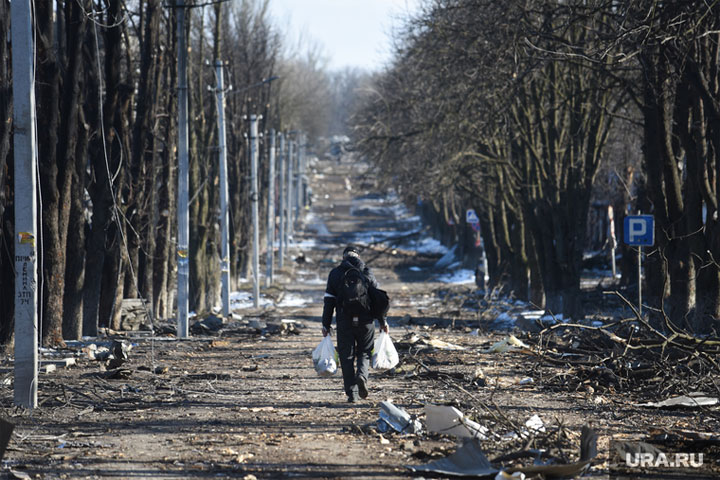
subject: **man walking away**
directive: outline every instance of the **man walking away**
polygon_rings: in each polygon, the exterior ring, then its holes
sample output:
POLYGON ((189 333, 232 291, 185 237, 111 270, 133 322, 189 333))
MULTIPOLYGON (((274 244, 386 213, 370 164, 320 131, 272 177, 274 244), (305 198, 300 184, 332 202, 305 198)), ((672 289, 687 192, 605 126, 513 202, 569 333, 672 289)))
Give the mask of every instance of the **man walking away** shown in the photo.
MULTIPOLYGON (((324 336, 330 334, 334 310, 336 312, 337 334, 337 348, 343 377, 344 389, 349 402, 355 402, 358 396, 363 399, 368 396, 367 384, 370 360, 374 344, 374 320, 370 307, 370 289, 378 287, 376 279, 370 270, 360 258, 358 248, 350 244, 343 252, 343 261, 329 273, 324 299, 324 306, 322 318, 322 332, 324 336)), ((377 318, 381 330, 388 332, 385 316, 377 318)))

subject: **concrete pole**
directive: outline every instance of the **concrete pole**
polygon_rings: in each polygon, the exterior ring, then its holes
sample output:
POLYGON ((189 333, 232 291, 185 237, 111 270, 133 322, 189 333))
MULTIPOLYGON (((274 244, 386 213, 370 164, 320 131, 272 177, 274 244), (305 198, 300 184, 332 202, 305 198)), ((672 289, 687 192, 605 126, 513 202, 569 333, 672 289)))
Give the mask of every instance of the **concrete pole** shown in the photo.
POLYGON ((288 252, 289 240, 292 236, 293 228, 293 218, 294 214, 293 203, 294 196, 293 189, 293 162, 294 158, 295 142, 289 139, 288 140, 287 171, 287 190, 286 194, 287 202, 286 229, 286 253, 288 252))
POLYGON ((178 338, 185 338, 189 337, 188 320, 189 250, 189 194, 188 127, 187 74, 187 51, 185 33, 185 9, 184 0, 179 0, 177 9, 178 53, 178 107, 179 111, 178 128, 178 208, 177 212, 178 232, 177 261, 178 272, 177 277, 177 334, 178 338))
POLYGON ((11 4, 11 27, 14 110, 13 115, 14 137, 15 247, 15 292, 14 403, 25 408, 37 408, 38 351, 37 282, 36 224, 37 218, 36 191, 36 143, 34 81, 33 62, 34 52, 30 0, 13 0, 11 4))
POLYGON ((216 89, 218 116, 219 154, 220 200, 221 246, 221 279, 222 313, 223 317, 230 317, 230 264, 229 231, 228 192, 226 139, 224 112, 224 88, 223 65, 219 58, 216 62, 217 91, 216 89))
POLYGON ((258 183, 258 157, 259 153, 258 146, 258 117, 254 114, 250 116, 250 148, 251 170, 251 204, 253 236, 252 261, 253 271, 253 301, 255 309, 259 307, 259 234, 258 183))
POLYGON ((278 239, 279 247, 278 266, 282 269, 284 265, 285 235, 285 195, 284 193, 286 181, 286 171, 285 164, 286 154, 285 149, 286 143, 284 134, 280 133, 279 136, 279 167, 280 177, 278 185, 278 194, 279 226, 278 239))
POLYGON ((273 270, 275 230, 275 174, 276 140, 275 131, 271 129, 269 135, 269 152, 268 201, 267 228, 267 260, 266 287, 269 287, 273 281, 273 270))
POLYGON ((303 175, 302 160, 304 147, 303 142, 304 134, 298 134, 297 138, 298 138, 296 149, 296 181, 295 216, 294 214, 295 222, 299 220, 301 210, 303 202, 303 175))

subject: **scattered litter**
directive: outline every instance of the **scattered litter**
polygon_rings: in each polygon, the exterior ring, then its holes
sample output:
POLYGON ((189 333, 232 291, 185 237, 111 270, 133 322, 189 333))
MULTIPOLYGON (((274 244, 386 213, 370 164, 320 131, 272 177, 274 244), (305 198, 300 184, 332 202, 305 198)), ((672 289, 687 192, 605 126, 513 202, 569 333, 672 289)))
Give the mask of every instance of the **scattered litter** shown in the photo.
POLYGON ((421 433, 422 427, 420 421, 414 418, 401 408, 395 406, 389 401, 382 401, 380 404, 381 409, 379 413, 380 418, 377 423, 378 432, 385 433, 391 428, 400 433, 421 433))
POLYGON ((267 326, 266 322, 260 320, 254 319, 252 319, 248 321, 248 327, 255 329, 259 331, 263 330, 263 329, 267 328, 267 326))
POLYGON ((337 363, 336 358, 337 354, 333 345, 331 336, 327 334, 315 349, 313 352, 312 357, 316 372, 321 376, 333 376, 337 371, 337 363))
POLYGON ((531 433, 545 432, 546 431, 544 423, 540 417, 536 414, 526 421, 525 425, 531 433))
POLYGON ((528 345, 518 339, 514 335, 510 335, 502 340, 495 343, 491 347, 484 351, 484 353, 504 353, 511 350, 515 348, 519 348, 530 349, 528 345))
POLYGON ((502 470, 494 477, 494 480, 525 480, 525 474, 521 472, 516 472, 512 474, 510 474, 502 470))
MULTIPOLYGON (((424 465, 409 465, 405 467, 416 472, 422 471, 457 476, 487 477, 495 475, 494 479, 523 479, 524 475, 515 475, 519 473, 529 476, 541 475, 545 478, 555 478, 574 477, 587 469, 591 462, 597 455, 597 434, 587 425, 582 427, 580 443, 580 457, 578 461, 565 464, 554 464, 532 465, 501 469, 494 467, 487 458, 479 446, 479 439, 469 439, 451 455, 445 458, 433 461, 424 465)), ((516 459, 518 455, 513 455, 516 459)))
POLYGON ((429 345, 441 350, 466 350, 466 348, 461 346, 443 341, 433 337, 432 337, 423 342, 429 345))
POLYGON ((221 330, 223 326, 223 319, 220 317, 214 315, 210 315, 202 320, 196 322, 190 326, 190 330, 193 334, 200 335, 207 335, 214 334, 221 330))
POLYGON ((518 385, 529 385, 534 384, 534 379, 531 377, 526 377, 518 381, 518 385))
POLYGON ((710 397, 698 392, 693 394, 674 397, 658 402, 653 402, 634 404, 635 406, 660 408, 667 407, 671 408, 674 407, 687 407, 692 408, 717 405, 720 401, 717 397, 710 397))
POLYGON ((585 425, 581 429, 580 448, 580 457, 578 461, 565 464, 556 464, 534 465, 505 469, 510 473, 521 472, 528 476, 541 475, 547 478, 556 478, 575 477, 587 469, 592 461, 597 455, 597 435, 589 426, 585 425))
POLYGON ((22 480, 28 479, 28 480, 32 478, 28 473, 18 470, 9 469, 9 473, 11 476, 10 478, 22 480))
POLYGON ((433 432, 451 435, 461 438, 478 438, 486 441, 488 430, 487 428, 465 417, 463 413, 451 406, 439 406, 427 404, 425 408, 426 419, 425 420, 426 426, 429 432, 433 432))
POLYGON ((401 343, 411 345, 421 344, 441 350, 456 350, 460 351, 467 349, 461 346, 443 341, 425 334, 420 334, 424 336, 421 336, 415 333, 410 333, 398 342, 401 343))
POLYGON ((474 476, 479 477, 490 476, 498 473, 498 469, 493 467, 479 446, 477 439, 471 439, 459 448, 451 455, 445 458, 436 460, 424 465, 414 466, 416 465, 407 466, 411 471, 420 472, 430 472, 448 475, 461 476, 474 476))
POLYGON ((386 370, 395 367, 399 362, 399 357, 396 349, 389 334, 384 331, 383 330, 375 341, 371 364, 373 369, 381 369, 386 370))

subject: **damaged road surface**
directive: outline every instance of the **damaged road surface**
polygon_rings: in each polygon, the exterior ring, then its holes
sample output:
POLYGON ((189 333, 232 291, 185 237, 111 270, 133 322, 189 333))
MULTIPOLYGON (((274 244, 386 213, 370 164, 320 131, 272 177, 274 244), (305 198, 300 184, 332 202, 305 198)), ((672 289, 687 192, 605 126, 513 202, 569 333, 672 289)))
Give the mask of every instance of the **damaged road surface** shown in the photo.
MULTIPOLYGON (((606 479, 617 459, 612 453, 614 445, 652 444, 659 451, 681 448, 707 454, 703 466, 667 469, 668 477, 645 462, 646 478, 718 478, 718 416, 717 391, 670 405, 661 401, 678 396, 660 387, 654 391, 625 389, 625 380, 592 363, 594 352, 574 338, 555 343, 550 353, 541 353, 537 334, 492 330, 495 307, 475 293, 473 283, 444 283, 443 251, 424 250, 417 219, 390 200, 371 191, 371 184, 349 182, 362 176, 350 172, 363 166, 322 162, 315 165, 316 192, 323 191, 299 225, 290 253, 272 288, 262 290, 261 307, 253 310, 246 283, 233 298, 233 318, 197 317, 190 340, 176 340, 172 321, 156 321, 152 331, 106 332, 103 337, 68 343, 67 348, 42 354, 57 367, 39 375, 39 408, 29 412, 13 407, 12 357, 4 356, 0 388, 4 419, 14 426, 0 469, 0 478, 76 479, 183 478, 417 478, 422 475, 462 475, 489 478, 547 478, 559 476, 606 479), (314 368, 312 354, 322 338, 320 319, 326 277, 349 241, 363 246, 362 254, 391 298, 390 333, 400 359, 392 370, 371 370, 368 399, 347 404, 340 373, 321 377, 314 368), (570 370, 564 362, 568 357, 577 363, 570 370)), ((632 468, 637 457, 632 458, 623 478, 641 478, 632 468)))

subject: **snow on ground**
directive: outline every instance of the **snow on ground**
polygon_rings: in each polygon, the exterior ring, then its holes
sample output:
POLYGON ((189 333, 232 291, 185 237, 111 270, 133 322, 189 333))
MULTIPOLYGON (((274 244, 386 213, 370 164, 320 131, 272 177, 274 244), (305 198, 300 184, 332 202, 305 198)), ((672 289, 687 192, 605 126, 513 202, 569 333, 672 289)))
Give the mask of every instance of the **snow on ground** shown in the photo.
MULTIPOLYGON (((231 310, 236 309, 245 309, 254 308, 253 297, 251 291, 238 291, 230 293, 230 306, 231 310)), ((258 304, 260 308, 265 308, 274 305, 274 302, 272 298, 267 297, 261 293, 258 304)))
POLYGON ((420 237, 422 238, 409 240, 403 244, 405 249, 416 251, 421 254, 434 255, 443 255, 447 253, 449 249, 445 246, 441 244, 439 240, 429 237, 420 237))
MULTIPOLYGON (((266 308, 274 306, 281 307, 299 307, 316 301, 311 297, 288 292, 284 295, 279 303, 275 303, 273 299, 261 293, 259 300, 259 308, 266 308)), ((248 291, 237 291, 230 294, 230 306, 232 310, 250 309, 254 307, 252 292, 248 291)))
POLYGON ((459 268, 459 269, 441 275, 437 277, 437 280, 444 283, 453 284, 475 284, 475 275, 473 271, 468 269, 459 268))
POLYGON ((286 293, 281 300, 277 305, 279 307, 298 307, 303 306, 309 303, 313 303, 314 301, 312 298, 292 293, 286 293))

